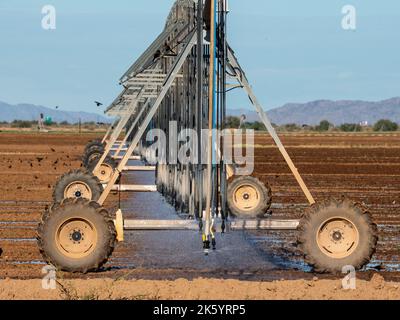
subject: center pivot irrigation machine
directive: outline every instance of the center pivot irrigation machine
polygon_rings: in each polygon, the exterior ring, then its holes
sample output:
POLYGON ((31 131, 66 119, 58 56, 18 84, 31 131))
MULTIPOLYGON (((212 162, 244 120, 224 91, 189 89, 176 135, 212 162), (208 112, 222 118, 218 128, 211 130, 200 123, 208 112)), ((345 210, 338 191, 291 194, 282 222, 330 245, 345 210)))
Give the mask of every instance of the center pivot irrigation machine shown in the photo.
MULTIPOLYGON (((351 265, 358 269, 370 261, 377 242, 376 229, 367 210, 360 205, 344 199, 327 201, 317 204, 285 149, 253 91, 232 49, 227 42, 227 19, 228 9, 226 0, 178 0, 173 6, 164 30, 123 76, 120 81, 123 91, 106 111, 108 115, 118 118, 101 141, 92 141, 87 145, 83 158, 84 170, 76 170, 61 176, 54 189, 54 203, 43 215, 38 228, 38 245, 45 260, 62 271, 85 272, 98 270, 110 257, 118 241, 123 241, 125 230, 201 230, 204 252, 216 247, 215 233, 227 230, 298 230, 298 241, 307 262, 318 272, 339 272, 343 266, 351 265), (267 214, 271 205, 271 188, 254 177, 239 175, 240 165, 225 163, 226 151, 218 148, 225 135, 217 136, 211 131, 203 140, 198 149, 198 157, 206 155, 206 163, 159 162, 147 142, 146 135, 153 128, 162 130, 171 136, 171 123, 176 123, 179 129, 196 131, 200 137, 204 129, 225 129, 227 93, 234 88, 240 88, 244 90, 292 172, 310 205, 300 219, 278 220, 267 214), (103 206, 111 191, 128 192, 160 192, 182 214, 175 220, 124 220, 121 209, 110 212, 103 206), (156 172, 156 186, 122 185, 119 181, 122 171, 149 171, 156 172), (146 166, 128 166, 128 160, 144 160, 146 166), (124 139, 118 140, 125 129, 124 139)), ((174 150, 169 140, 162 144, 158 154, 170 155, 174 150)))

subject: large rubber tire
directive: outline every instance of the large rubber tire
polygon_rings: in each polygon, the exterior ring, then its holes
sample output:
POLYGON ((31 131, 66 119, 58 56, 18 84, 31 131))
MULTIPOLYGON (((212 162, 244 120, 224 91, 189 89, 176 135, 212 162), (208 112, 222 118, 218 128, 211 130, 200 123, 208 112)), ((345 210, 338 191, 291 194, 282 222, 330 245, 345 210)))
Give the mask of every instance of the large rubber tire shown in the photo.
POLYGON ((117 165, 116 161, 112 158, 108 156, 104 161, 102 167, 100 167, 99 172, 93 172, 96 167, 101 157, 102 156, 96 156, 96 157, 92 159, 87 168, 91 172, 99 179, 102 184, 105 184, 109 182, 114 171, 117 167, 117 165))
POLYGON ((228 207, 230 212, 234 217, 243 218, 263 218, 271 207, 272 201, 272 191, 270 187, 254 177, 250 176, 238 176, 240 177, 235 177, 228 182, 227 197, 228 207))
POLYGON ((103 191, 103 187, 101 183, 97 177, 93 175, 90 171, 86 170, 74 170, 67 173, 60 177, 55 186, 53 192, 53 201, 56 203, 61 203, 64 199, 76 197, 77 198, 85 198, 89 200, 97 201, 100 197, 103 191))
POLYGON ((37 232, 38 247, 45 261, 54 266, 59 270, 76 273, 86 273, 90 271, 97 271, 104 265, 112 254, 116 244, 116 229, 111 216, 108 211, 95 202, 82 199, 66 199, 60 204, 55 204, 43 214, 37 232))
POLYGON ((96 146, 100 148, 103 148, 103 150, 105 149, 105 145, 101 140, 97 139, 96 140, 92 140, 87 143, 85 147, 85 151, 89 149, 94 146, 96 146))
POLYGON ((87 168, 88 168, 89 165, 93 160, 94 159, 99 156, 102 156, 105 151, 104 148, 97 146, 93 146, 86 150, 85 151, 82 157, 82 162, 84 167, 87 168))
POLYGON ((377 227, 371 220, 370 214, 362 205, 354 203, 345 199, 328 201, 318 205, 314 205, 305 213, 300 221, 298 243, 301 250, 303 251, 306 262, 313 267, 314 271, 320 273, 341 273, 344 266, 353 266, 356 270, 360 269, 370 261, 375 251, 378 239, 377 234, 377 227))

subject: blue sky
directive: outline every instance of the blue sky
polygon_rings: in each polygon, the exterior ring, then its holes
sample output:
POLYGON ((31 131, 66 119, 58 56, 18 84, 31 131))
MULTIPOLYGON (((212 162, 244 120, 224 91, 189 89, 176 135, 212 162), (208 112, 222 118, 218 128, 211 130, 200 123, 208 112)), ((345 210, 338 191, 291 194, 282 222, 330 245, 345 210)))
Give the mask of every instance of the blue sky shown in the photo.
MULTIPOLYGON (((266 109, 280 106, 288 102, 305 102, 318 99, 351 99, 380 100, 400 95, 400 2, 396 0, 331 0, 327 1, 315 0, 230 0, 229 31, 230 41, 258 96, 266 109), (342 7, 348 4, 354 5, 357 10, 357 30, 347 32, 341 28, 342 7)), ((102 112, 93 104, 94 99, 106 104, 112 101, 120 91, 117 80, 162 30, 173 0, 122 0, 106 1, 84 0, 0 0, 0 100, 9 103, 32 103, 53 107, 57 105, 65 110, 102 112), (42 7, 48 4, 55 6, 57 13, 57 28, 54 32, 41 29, 42 7)), ((238 92, 230 95, 229 108, 250 108, 245 96, 238 92)))

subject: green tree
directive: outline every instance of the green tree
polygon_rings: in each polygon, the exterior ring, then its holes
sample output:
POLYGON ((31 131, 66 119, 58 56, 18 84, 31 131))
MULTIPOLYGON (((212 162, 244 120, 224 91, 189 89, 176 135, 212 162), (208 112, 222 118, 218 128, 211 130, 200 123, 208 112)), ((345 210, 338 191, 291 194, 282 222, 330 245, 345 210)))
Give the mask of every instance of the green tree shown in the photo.
POLYGON ((282 127, 282 131, 291 132, 300 131, 301 129, 297 124, 293 123, 289 124, 287 124, 282 127))
POLYGON ((334 125, 330 123, 330 122, 326 120, 322 120, 319 125, 318 124, 315 128, 316 131, 323 132, 329 131, 330 129, 334 127, 334 125))
POLYGON ((11 127, 16 128, 30 128, 32 127, 32 123, 33 122, 29 121, 16 120, 12 122, 11 127))
POLYGON ((232 116, 228 116, 226 119, 225 126, 226 124, 226 128, 233 129, 238 129, 240 125, 240 119, 238 117, 232 116))
POLYGON ((263 123, 259 122, 260 121, 256 121, 251 123, 247 122, 245 125, 245 128, 248 129, 252 129, 256 131, 266 131, 266 128, 263 123))
POLYGON ((397 131, 398 129, 399 128, 397 123, 390 121, 392 120, 383 119, 381 120, 380 120, 374 125, 373 130, 376 132, 384 132, 397 131))
POLYGON ((361 125, 352 123, 345 123, 340 126, 340 130, 344 132, 361 132, 362 130, 362 129, 361 125))

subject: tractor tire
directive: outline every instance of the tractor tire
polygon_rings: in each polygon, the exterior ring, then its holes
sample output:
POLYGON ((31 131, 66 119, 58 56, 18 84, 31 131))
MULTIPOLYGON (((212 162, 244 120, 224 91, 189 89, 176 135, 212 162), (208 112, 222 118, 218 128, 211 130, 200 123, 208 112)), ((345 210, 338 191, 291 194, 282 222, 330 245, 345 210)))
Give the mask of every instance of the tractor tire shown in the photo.
POLYGON ((54 188, 53 195, 53 199, 55 203, 61 203, 64 199, 71 198, 83 198, 88 200, 97 201, 100 197, 103 191, 103 187, 99 179, 90 172, 86 170, 74 170, 67 173, 60 177, 56 184, 54 188))
POLYGON ((227 195, 229 212, 235 217, 242 218, 263 218, 271 207, 272 201, 272 192, 270 187, 264 184, 257 178, 249 176, 242 176, 231 179, 228 184, 227 195))
POLYGON ((37 232, 38 247, 45 261, 55 267, 59 270, 74 273, 86 273, 90 271, 97 271, 105 264, 113 252, 116 245, 116 229, 111 216, 108 211, 95 202, 81 199, 66 199, 60 204, 55 204, 43 214, 37 232))
POLYGON ((344 266, 353 266, 357 271, 369 262, 375 251, 378 238, 377 235, 377 227, 371 220, 370 214, 362 205, 353 203, 348 200, 344 199, 339 201, 335 200, 318 205, 314 205, 305 213, 300 221, 298 243, 305 257, 305 261, 318 273, 341 273, 344 266))
POLYGON ((82 157, 82 162, 84 167, 87 168, 88 168, 89 165, 96 157, 101 156, 105 153, 104 148, 97 146, 93 146, 86 150, 85 150, 84 154, 82 157))
POLYGON ((105 145, 101 140, 97 139, 95 140, 93 140, 89 142, 88 143, 85 147, 85 151, 89 149, 94 146, 96 146, 100 148, 103 148, 103 150, 105 149, 105 145))
POLYGON ((99 161, 101 156, 96 156, 96 157, 92 159, 88 166, 88 170, 94 174, 100 181, 103 185, 109 182, 114 172, 117 167, 117 163, 114 159, 110 157, 106 157, 106 158, 103 163, 98 170, 94 171, 99 161))

